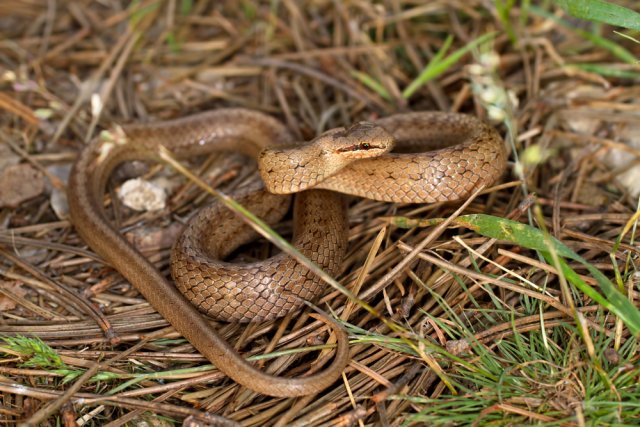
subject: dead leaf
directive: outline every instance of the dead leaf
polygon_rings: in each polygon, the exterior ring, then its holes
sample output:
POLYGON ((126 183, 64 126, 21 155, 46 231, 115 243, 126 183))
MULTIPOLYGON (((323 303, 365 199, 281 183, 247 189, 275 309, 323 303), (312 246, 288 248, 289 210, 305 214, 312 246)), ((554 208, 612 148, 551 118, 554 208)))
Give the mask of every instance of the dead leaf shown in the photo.
POLYGON ((0 207, 8 207, 13 208, 17 207, 23 202, 38 196, 44 192, 45 186, 44 174, 29 164, 24 163, 10 166, 0 172, 0 207))
POLYGON ((0 171, 4 170, 7 166, 18 164, 20 161, 20 156, 13 151, 9 145, 5 144, 0 144, 0 171))

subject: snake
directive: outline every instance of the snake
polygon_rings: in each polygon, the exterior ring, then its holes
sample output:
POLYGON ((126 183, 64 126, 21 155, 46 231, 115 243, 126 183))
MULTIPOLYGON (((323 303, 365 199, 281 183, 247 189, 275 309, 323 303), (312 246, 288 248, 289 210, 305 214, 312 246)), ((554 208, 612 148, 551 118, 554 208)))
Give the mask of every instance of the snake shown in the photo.
POLYGON ((321 280, 283 252, 265 260, 236 262, 222 261, 238 247, 254 238, 255 233, 229 210, 216 203, 194 215, 173 247, 171 263, 173 281, 169 279, 124 238, 104 209, 105 190, 113 171, 124 162, 134 160, 162 161, 158 152, 162 146, 180 159, 221 151, 238 151, 256 159, 261 181, 238 194, 239 201, 270 225, 278 222, 289 210, 290 194, 294 193, 293 244, 306 256, 330 274, 338 274, 348 246, 348 224, 344 194, 397 203, 435 203, 464 199, 479 188, 492 185, 504 173, 507 155, 503 140, 495 129, 478 118, 460 113, 430 111, 402 113, 325 132, 308 143, 300 143, 280 121, 262 112, 240 108, 228 108, 209 111, 176 119, 117 127, 109 138, 95 138, 80 151, 69 178, 67 195, 71 222, 84 242, 133 285, 161 316, 222 372, 236 382, 258 393, 280 397, 292 397, 319 393, 337 380, 350 360, 348 334, 334 319, 321 318, 335 330, 336 347, 332 362, 318 373, 293 378, 265 373, 246 361, 210 323, 209 316, 218 320, 242 322, 273 319, 298 310, 304 302, 316 299, 323 291, 321 280))

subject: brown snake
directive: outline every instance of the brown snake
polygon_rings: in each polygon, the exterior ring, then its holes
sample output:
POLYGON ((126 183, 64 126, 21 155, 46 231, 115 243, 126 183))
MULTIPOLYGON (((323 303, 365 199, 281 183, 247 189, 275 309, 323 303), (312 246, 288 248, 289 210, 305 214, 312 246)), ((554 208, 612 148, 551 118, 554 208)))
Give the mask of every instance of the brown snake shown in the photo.
MULTIPOLYGON (((506 154, 502 140, 494 129, 473 117, 453 113, 425 112, 394 115, 372 123, 360 123, 350 128, 329 131, 314 140, 314 144, 301 150, 283 125, 264 114, 242 109, 223 109, 170 121, 144 125, 130 125, 123 128, 126 143, 95 141, 81 152, 70 176, 68 194, 72 222, 85 242, 123 275, 171 325, 220 370, 237 382, 262 394, 287 397, 317 393, 335 382, 348 362, 348 337, 342 329, 329 319, 336 331, 337 349, 332 364, 317 374, 301 378, 277 377, 263 373, 246 362, 209 324, 196 308, 218 319, 246 321, 281 316, 299 307, 302 300, 313 300, 322 290, 319 280, 283 253, 262 262, 242 264, 227 264, 210 257, 223 258, 252 236, 229 210, 214 205, 195 216, 175 246, 172 261, 173 276, 184 295, 141 254, 127 242, 106 217, 103 207, 103 198, 107 181, 114 168, 125 161, 136 159, 157 159, 158 147, 162 145, 180 158, 222 150, 240 151, 259 159, 259 169, 268 190, 274 193, 290 193, 312 188, 297 195, 294 210, 294 243, 300 251, 332 275, 337 274, 347 246, 347 224, 345 207, 336 191, 384 201, 427 203, 465 198, 480 186, 488 186, 500 177, 506 165, 506 154), (396 150, 404 153, 388 153, 394 144, 396 150)), ((241 201, 267 222, 277 221, 287 211, 287 201, 281 196, 253 192, 244 195, 241 201)))

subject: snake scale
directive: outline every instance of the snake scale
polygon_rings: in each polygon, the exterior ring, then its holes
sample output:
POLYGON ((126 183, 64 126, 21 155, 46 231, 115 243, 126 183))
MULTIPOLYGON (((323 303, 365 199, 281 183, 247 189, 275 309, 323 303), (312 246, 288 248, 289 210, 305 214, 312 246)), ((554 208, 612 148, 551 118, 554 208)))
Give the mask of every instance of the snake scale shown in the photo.
POLYGON ((288 210, 288 198, 277 194, 298 193, 294 203, 294 243, 300 251, 331 274, 338 274, 347 245, 346 207, 338 192, 389 202, 428 203, 463 199, 479 187, 490 185, 500 177, 506 165, 506 152, 501 138, 493 128, 473 117, 457 113, 417 112, 396 115, 325 132, 309 144, 299 145, 280 122, 259 112, 243 109, 220 109, 170 121, 121 127, 124 141, 94 141, 81 151, 70 175, 68 190, 71 220, 83 240, 126 278, 166 320, 220 370, 237 382, 262 394, 287 397, 317 393, 337 380, 349 359, 347 335, 332 319, 325 319, 336 330, 337 348, 332 363, 317 374, 297 378, 287 378, 266 374, 246 362, 210 325, 198 310, 218 319, 240 321, 270 319, 298 309, 304 300, 312 300, 322 292, 321 282, 284 253, 260 262, 230 264, 220 261, 237 247, 254 237, 247 227, 229 211, 217 203, 194 216, 174 247, 172 258, 172 272, 176 285, 167 280, 148 260, 127 242, 107 217, 103 208, 105 188, 112 171, 123 162, 136 159, 158 160, 158 147, 163 146, 180 158, 218 151, 239 151, 255 158, 267 191, 248 191, 240 196, 240 202, 269 223, 277 222, 288 210))

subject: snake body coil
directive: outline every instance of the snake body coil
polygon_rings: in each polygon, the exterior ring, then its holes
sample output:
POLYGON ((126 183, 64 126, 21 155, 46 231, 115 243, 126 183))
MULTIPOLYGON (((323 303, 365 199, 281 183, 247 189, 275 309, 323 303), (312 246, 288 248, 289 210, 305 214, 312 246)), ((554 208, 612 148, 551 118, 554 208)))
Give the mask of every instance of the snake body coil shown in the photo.
MULTIPOLYGON (((298 396, 319 392, 334 382, 348 362, 348 342, 346 333, 336 326, 337 350, 332 364, 320 373, 305 378, 283 378, 265 374, 248 364, 198 313, 198 309, 218 319, 244 321, 281 316, 299 307, 301 299, 313 299, 323 290, 317 278, 284 254, 262 262, 246 264, 226 264, 218 260, 251 237, 243 225, 224 209, 214 205, 195 216, 173 249, 172 268, 177 288, 124 239, 106 217, 102 205, 106 182, 115 167, 125 161, 136 159, 157 159, 158 146, 164 146, 180 158, 220 150, 241 151, 259 160, 259 169, 268 190, 273 193, 303 192, 295 199, 294 242, 303 253, 332 274, 337 274, 346 248, 347 225, 345 207, 336 191, 379 200, 416 203, 455 200, 466 197, 477 187, 491 185, 504 171, 506 157, 503 142, 495 130, 475 118, 459 114, 431 112, 402 114, 325 133, 303 148, 296 145, 288 131, 277 121, 260 113, 241 109, 226 109, 155 124, 123 127, 126 143, 94 142, 81 152, 70 176, 68 194, 72 222, 85 242, 133 284, 155 309, 219 369, 237 382, 260 393, 276 396, 298 396), (212 221, 218 224, 209 235, 212 221), (223 226, 220 218, 231 221, 223 226), (397 153, 388 153, 394 145, 397 153)), ((253 192, 244 199, 249 209, 270 222, 278 221, 288 206, 286 197, 253 192)))

